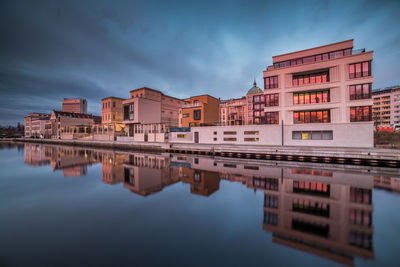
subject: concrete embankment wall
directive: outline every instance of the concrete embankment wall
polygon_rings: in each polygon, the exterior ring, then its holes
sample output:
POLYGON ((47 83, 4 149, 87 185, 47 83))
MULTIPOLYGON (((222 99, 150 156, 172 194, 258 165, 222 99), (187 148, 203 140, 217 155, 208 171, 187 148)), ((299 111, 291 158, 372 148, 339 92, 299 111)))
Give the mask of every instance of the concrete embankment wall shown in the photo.
POLYGON ((172 143, 140 142, 104 141, 61 140, 41 139, 13 139, 10 141, 23 142, 29 142, 53 144, 114 149, 123 150, 163 152, 206 155, 211 155, 224 157, 275 160, 279 160, 326 163, 347 164, 374 166, 400 167, 400 150, 393 149, 371 148, 358 148, 332 147, 328 148, 320 147, 284 146, 241 145, 203 144, 172 143))

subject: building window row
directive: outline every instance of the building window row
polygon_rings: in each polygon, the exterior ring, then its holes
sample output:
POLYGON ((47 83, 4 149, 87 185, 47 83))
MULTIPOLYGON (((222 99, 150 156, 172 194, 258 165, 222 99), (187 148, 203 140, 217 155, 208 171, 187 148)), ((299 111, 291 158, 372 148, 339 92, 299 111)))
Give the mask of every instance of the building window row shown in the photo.
POLYGON ((267 107, 270 106, 279 106, 279 94, 268 94, 266 95, 265 96, 265 104, 267 107))
POLYGON ((372 224, 372 222, 371 217, 372 219, 371 213, 372 212, 360 209, 351 208, 350 210, 349 219, 352 224, 360 225, 371 226, 372 224))
POLYGON ((371 121, 372 119, 372 110, 371 106, 361 106, 357 107, 350 107, 350 121, 353 122, 371 121))
POLYGON ((293 131, 292 134, 292 139, 295 140, 333 140, 333 131, 293 131))
POLYGON ((278 88, 278 76, 272 76, 270 77, 264 77, 264 88, 267 89, 271 89, 278 88))
POLYGON ((346 48, 348 49, 339 50, 327 53, 319 54, 301 58, 274 63, 274 68, 280 68, 294 66, 310 63, 318 62, 327 60, 332 59, 341 58, 339 57, 347 56, 352 54, 352 49, 350 48, 346 48))
POLYGON ((295 86, 299 86, 311 84, 316 84, 329 82, 329 71, 326 71, 322 72, 310 74, 302 75, 293 75, 292 85, 295 86))
POLYGON ((349 64, 349 78, 351 79, 355 78, 366 77, 371 75, 371 61, 364 61, 366 62, 362 62, 351 64, 349 64))
POLYGON ((264 197, 264 207, 274 208, 278 208, 278 196, 269 195, 265 194, 264 197))
POLYGON ((256 111, 255 110, 254 115, 257 118, 254 118, 254 124, 279 124, 279 112, 268 112, 260 111, 256 111))
POLYGON ((264 189, 267 190, 278 191, 279 187, 279 183, 278 179, 274 178, 261 178, 253 177, 253 184, 254 188, 264 189))
POLYGON ((330 121, 330 110, 318 110, 314 111, 294 111, 293 116, 294 114, 294 122, 295 124, 308 123, 329 123, 330 121))
POLYGON ((325 183, 309 181, 293 181, 293 193, 301 193, 306 194, 323 196, 328 197, 330 196, 330 185, 325 183))
POLYGON ((372 87, 370 83, 366 84, 351 85, 349 86, 350 100, 369 99, 371 98, 371 87, 372 87))
POLYGON ((329 204, 323 202, 319 202, 311 200, 297 199, 293 199, 292 208, 293 211, 314 215, 316 216, 329 217, 329 212, 330 208, 329 204))
POLYGON ((349 243, 354 246, 366 249, 372 249, 372 238, 371 234, 357 231, 351 231, 349 237, 349 243))
POLYGON ((306 104, 325 103, 330 102, 330 90, 328 89, 326 90, 305 92, 293 93, 293 104, 295 105, 302 104, 306 104))

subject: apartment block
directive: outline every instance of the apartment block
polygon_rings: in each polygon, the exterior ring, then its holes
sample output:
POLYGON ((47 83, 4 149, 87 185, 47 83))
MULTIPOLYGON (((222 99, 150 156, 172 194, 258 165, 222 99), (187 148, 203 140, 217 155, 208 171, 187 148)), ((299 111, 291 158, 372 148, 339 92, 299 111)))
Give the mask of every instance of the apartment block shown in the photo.
POLYGON ((376 128, 378 129, 381 127, 392 127, 396 129, 400 128, 400 86, 396 86, 387 88, 376 90, 372 92, 373 104, 373 118, 376 128))
POLYGON ((106 98, 102 99, 102 124, 107 124, 122 123, 123 119, 123 106, 122 102, 126 99, 111 96, 106 98))
POLYGON ((62 111, 65 112, 79 113, 86 114, 87 112, 87 103, 86 99, 70 98, 64 98, 62 102, 62 111))
POLYGON ((257 86, 256 81, 254 81, 253 86, 253 87, 249 89, 246 95, 247 103, 247 105, 246 103, 248 113, 247 114, 247 119, 246 124, 250 125, 253 124, 264 124, 262 118, 260 118, 260 115, 264 115, 265 102, 265 98, 263 90, 262 90, 257 86))
POLYGON ((168 132, 170 127, 179 127, 179 111, 185 101, 169 96, 165 95, 160 91, 145 87, 140 88, 130 91, 130 99, 122 101, 124 113, 123 122, 128 127, 128 137, 135 137, 134 141, 160 141, 164 143, 165 133, 168 132))
POLYGON ((220 118, 219 123, 221 126, 230 125, 245 125, 247 122, 247 111, 246 96, 241 98, 225 100, 221 100, 220 105, 220 118))
POLYGON ((31 137, 40 138, 44 138, 45 134, 45 126, 46 122, 48 122, 50 118, 50 114, 38 113, 31 113, 24 117, 25 133, 25 137, 29 138, 31 137))
POLYGON ((216 126, 219 122, 220 100, 216 98, 209 95, 201 95, 199 96, 195 96, 185 99, 185 103, 180 111, 180 121, 179 126, 182 127, 205 126, 216 126))
POLYGON ((247 96, 249 102, 265 104, 264 111, 253 110, 253 124, 282 124, 290 127, 291 135, 290 143, 294 145, 305 145, 311 143, 317 145, 332 145, 337 146, 344 145, 337 141, 345 138, 352 141, 353 146, 372 147, 373 143, 372 98, 371 92, 373 80, 371 64, 373 59, 373 51, 353 50, 353 39, 345 41, 273 57, 273 65, 269 66, 263 73, 264 79, 264 98, 247 96), (351 131, 347 130, 350 125, 354 126, 351 131))

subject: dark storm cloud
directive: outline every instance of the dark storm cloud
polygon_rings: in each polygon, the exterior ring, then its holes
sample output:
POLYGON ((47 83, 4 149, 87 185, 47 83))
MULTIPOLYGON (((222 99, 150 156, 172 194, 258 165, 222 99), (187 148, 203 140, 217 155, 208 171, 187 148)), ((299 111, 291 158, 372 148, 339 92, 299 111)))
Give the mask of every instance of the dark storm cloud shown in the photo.
POLYGON ((142 86, 148 86, 178 97, 207 93, 221 98, 238 97, 244 95, 255 77, 260 85, 262 81, 262 70, 272 63, 272 56, 279 54, 354 38, 356 47, 365 47, 369 50, 374 50, 374 87, 377 88, 399 83, 399 21, 400 5, 398 1, 233 1, 14 1, 0 1, 0 124, 22 122, 24 114, 34 111, 43 112, 60 107, 63 97, 83 97, 88 99, 90 112, 100 114, 100 99, 110 95, 128 98, 129 90, 142 86))

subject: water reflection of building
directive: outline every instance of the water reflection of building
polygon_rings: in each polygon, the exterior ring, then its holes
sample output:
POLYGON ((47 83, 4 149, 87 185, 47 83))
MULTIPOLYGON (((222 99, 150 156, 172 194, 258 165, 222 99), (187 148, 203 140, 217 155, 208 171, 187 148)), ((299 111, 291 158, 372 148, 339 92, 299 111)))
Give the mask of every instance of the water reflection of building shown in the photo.
POLYGON ((43 150, 46 158, 50 161, 53 171, 62 170, 63 176, 79 176, 86 175, 87 171, 87 166, 96 163, 100 162, 101 158, 101 152, 96 151, 82 148, 78 148, 65 146, 43 146, 43 150))
POLYGON ((372 221, 372 196, 373 182, 372 177, 359 174, 299 169, 286 169, 274 168, 267 177, 259 176, 253 176, 248 181, 248 187, 264 191, 264 212, 263 229, 273 232, 273 242, 314 254, 348 265, 354 265, 354 255, 369 259, 374 258, 372 239, 373 234, 372 221))
POLYGON ((383 189, 395 192, 400 193, 400 178, 393 177, 379 176, 374 176, 374 187, 377 188, 383 189))
POLYGON ((153 193, 160 191, 165 187, 180 181, 178 174, 178 169, 170 166, 170 161, 169 156, 152 154, 129 154, 126 161, 123 165, 124 169, 124 187, 128 189, 132 192, 143 196, 147 196, 153 193))
MULTIPOLYGON (((354 265, 354 257, 358 256, 369 259, 374 258, 372 238, 373 234, 372 221, 373 206, 372 204, 373 176, 359 172, 327 171, 303 168, 284 168, 262 164, 257 164, 251 161, 201 157, 182 155, 174 155, 172 159, 174 164, 180 165, 182 170, 192 168, 193 177, 196 171, 217 172, 222 179, 244 183, 249 189, 264 191, 263 224, 263 229, 273 233, 273 242, 320 256, 343 264, 354 265)), ((185 176, 187 172, 181 172, 185 176)))
POLYGON ((220 178, 219 172, 210 166, 214 166, 214 159, 210 157, 194 157, 179 155, 181 156, 174 156, 172 160, 171 164, 179 169, 179 176, 182 182, 190 184, 190 192, 196 194, 204 196, 208 196, 219 190, 220 178))
POLYGON ((25 157, 24 162, 29 165, 32 166, 39 166, 46 165, 50 164, 50 161, 46 158, 42 145, 33 143, 25 143, 24 146, 24 155, 25 157))
POLYGON ((124 181, 124 168, 123 164, 125 160, 126 156, 125 154, 120 154, 113 152, 105 152, 102 156, 102 181, 108 184, 116 184, 124 181))

